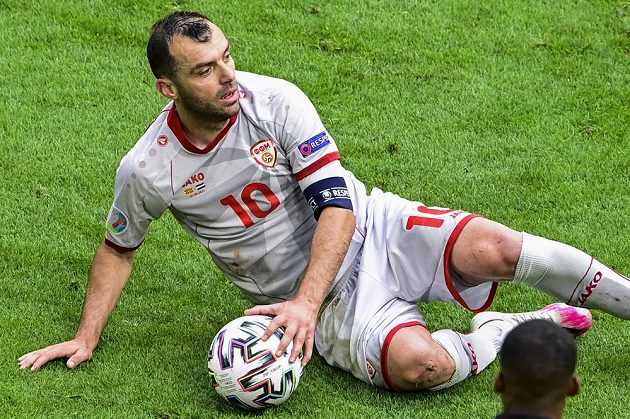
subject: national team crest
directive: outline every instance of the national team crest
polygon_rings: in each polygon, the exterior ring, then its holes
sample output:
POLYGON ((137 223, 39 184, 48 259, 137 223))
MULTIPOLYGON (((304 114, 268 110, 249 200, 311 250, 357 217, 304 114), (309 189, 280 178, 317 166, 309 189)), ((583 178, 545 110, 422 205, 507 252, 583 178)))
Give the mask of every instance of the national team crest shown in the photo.
POLYGON ((274 167, 276 162, 277 156, 277 150, 275 144, 271 138, 267 138, 256 143, 250 149, 250 153, 256 162, 264 166, 269 168, 274 167))

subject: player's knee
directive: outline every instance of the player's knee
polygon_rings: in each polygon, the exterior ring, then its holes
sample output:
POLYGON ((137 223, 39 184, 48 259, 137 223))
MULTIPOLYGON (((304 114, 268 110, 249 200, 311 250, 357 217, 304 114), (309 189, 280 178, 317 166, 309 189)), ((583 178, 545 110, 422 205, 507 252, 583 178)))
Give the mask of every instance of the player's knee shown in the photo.
POLYGON ((514 272, 520 256, 521 242, 521 234, 504 227, 491 232, 485 239, 485 247, 489 253, 493 261, 498 272, 501 276, 511 276, 514 272))
POLYGON ((417 352, 415 357, 408 364, 404 365, 399 368, 399 376, 397 388, 401 390, 424 390, 432 388, 448 380, 453 373, 454 368, 451 361, 450 363, 436 352, 417 352))
POLYGON ((388 373, 391 384, 397 389, 403 391, 426 390, 434 387, 446 381, 452 376, 455 366, 453 360, 443 348, 429 337, 414 335, 413 331, 402 329, 392 341, 388 353, 388 373))
POLYGON ((521 233, 495 222, 480 217, 471 221, 457 241, 454 250, 452 264, 463 277, 482 278, 493 280, 511 279, 513 275, 520 256, 522 240, 521 233))

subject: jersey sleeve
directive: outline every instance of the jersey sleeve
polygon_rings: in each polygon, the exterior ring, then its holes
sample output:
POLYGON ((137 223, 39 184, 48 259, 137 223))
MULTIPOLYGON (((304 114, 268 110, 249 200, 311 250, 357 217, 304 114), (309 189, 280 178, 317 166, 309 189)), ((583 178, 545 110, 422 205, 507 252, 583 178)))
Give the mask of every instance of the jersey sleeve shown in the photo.
POLYGON ((313 210, 316 220, 325 206, 333 206, 345 208, 352 210, 352 202, 349 195, 345 178, 346 172, 338 161, 341 157, 335 141, 324 126, 314 106, 305 94, 293 84, 287 83, 282 110, 284 118, 280 138, 281 145, 287 154, 294 175, 313 210))
POLYGON ((147 233, 150 222, 160 217, 168 206, 166 202, 156 189, 151 184, 150 179, 142 177, 133 172, 131 158, 127 157, 122 161, 117 173, 114 200, 110 209, 106 225, 105 243, 120 252, 127 252, 137 249, 142 243, 147 233))

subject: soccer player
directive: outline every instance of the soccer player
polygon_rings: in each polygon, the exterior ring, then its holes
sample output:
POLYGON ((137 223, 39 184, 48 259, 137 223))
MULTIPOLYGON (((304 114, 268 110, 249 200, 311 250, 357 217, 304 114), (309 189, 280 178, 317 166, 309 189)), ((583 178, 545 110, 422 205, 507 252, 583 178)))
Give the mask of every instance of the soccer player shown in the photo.
POLYGON ((429 206, 374 189, 368 194, 363 184, 339 164, 340 152, 307 96, 288 81, 236 71, 229 40, 216 25, 198 13, 176 12, 155 23, 146 51, 158 91, 170 101, 120 164, 105 240, 96 252, 78 331, 74 339, 20 356, 20 367, 37 369, 54 358, 66 358, 70 369, 91 357, 109 317, 130 274, 136 249, 142 244, 151 222, 169 210, 183 227, 206 248, 219 268, 256 305, 245 313, 275 315, 266 336, 283 326, 286 330, 277 352, 281 354, 293 340, 292 361, 304 350, 303 363, 310 361, 314 344, 326 361, 373 385, 398 390, 442 389, 480 372, 495 358, 505 333, 525 318, 542 317, 582 332, 590 326, 590 313, 585 307, 598 308, 624 318, 630 317, 630 282, 591 257, 571 247, 514 230, 471 213, 429 206), (430 333, 415 303, 419 301, 451 300, 476 313, 490 307, 498 281, 524 282, 580 308, 556 304, 537 312, 517 315, 489 314, 473 325, 473 332, 466 335, 448 329, 430 333))
POLYGON ((577 346, 572 336, 560 327, 550 322, 542 320, 530 320, 519 325, 509 332, 503 344, 500 358, 501 368, 495 380, 495 391, 501 394, 504 411, 497 419, 519 418, 561 419, 567 397, 576 395, 579 390, 579 380, 575 374, 577 358, 577 346))

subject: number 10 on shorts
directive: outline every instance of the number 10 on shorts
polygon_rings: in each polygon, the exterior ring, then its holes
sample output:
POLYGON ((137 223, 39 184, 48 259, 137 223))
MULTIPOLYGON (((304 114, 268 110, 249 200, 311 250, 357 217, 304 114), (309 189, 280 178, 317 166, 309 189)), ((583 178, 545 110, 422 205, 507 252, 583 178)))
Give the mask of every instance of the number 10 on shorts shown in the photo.
MULTIPOLYGON (((431 217, 427 216, 410 216, 407 220, 405 227, 406 230, 410 230, 416 226, 438 228, 442 226, 444 222, 444 220, 440 218, 431 217)), ((442 215, 450 213, 456 214, 456 212, 450 209, 438 208, 433 208, 424 206, 420 206, 417 208, 420 213, 430 215, 442 215)))

